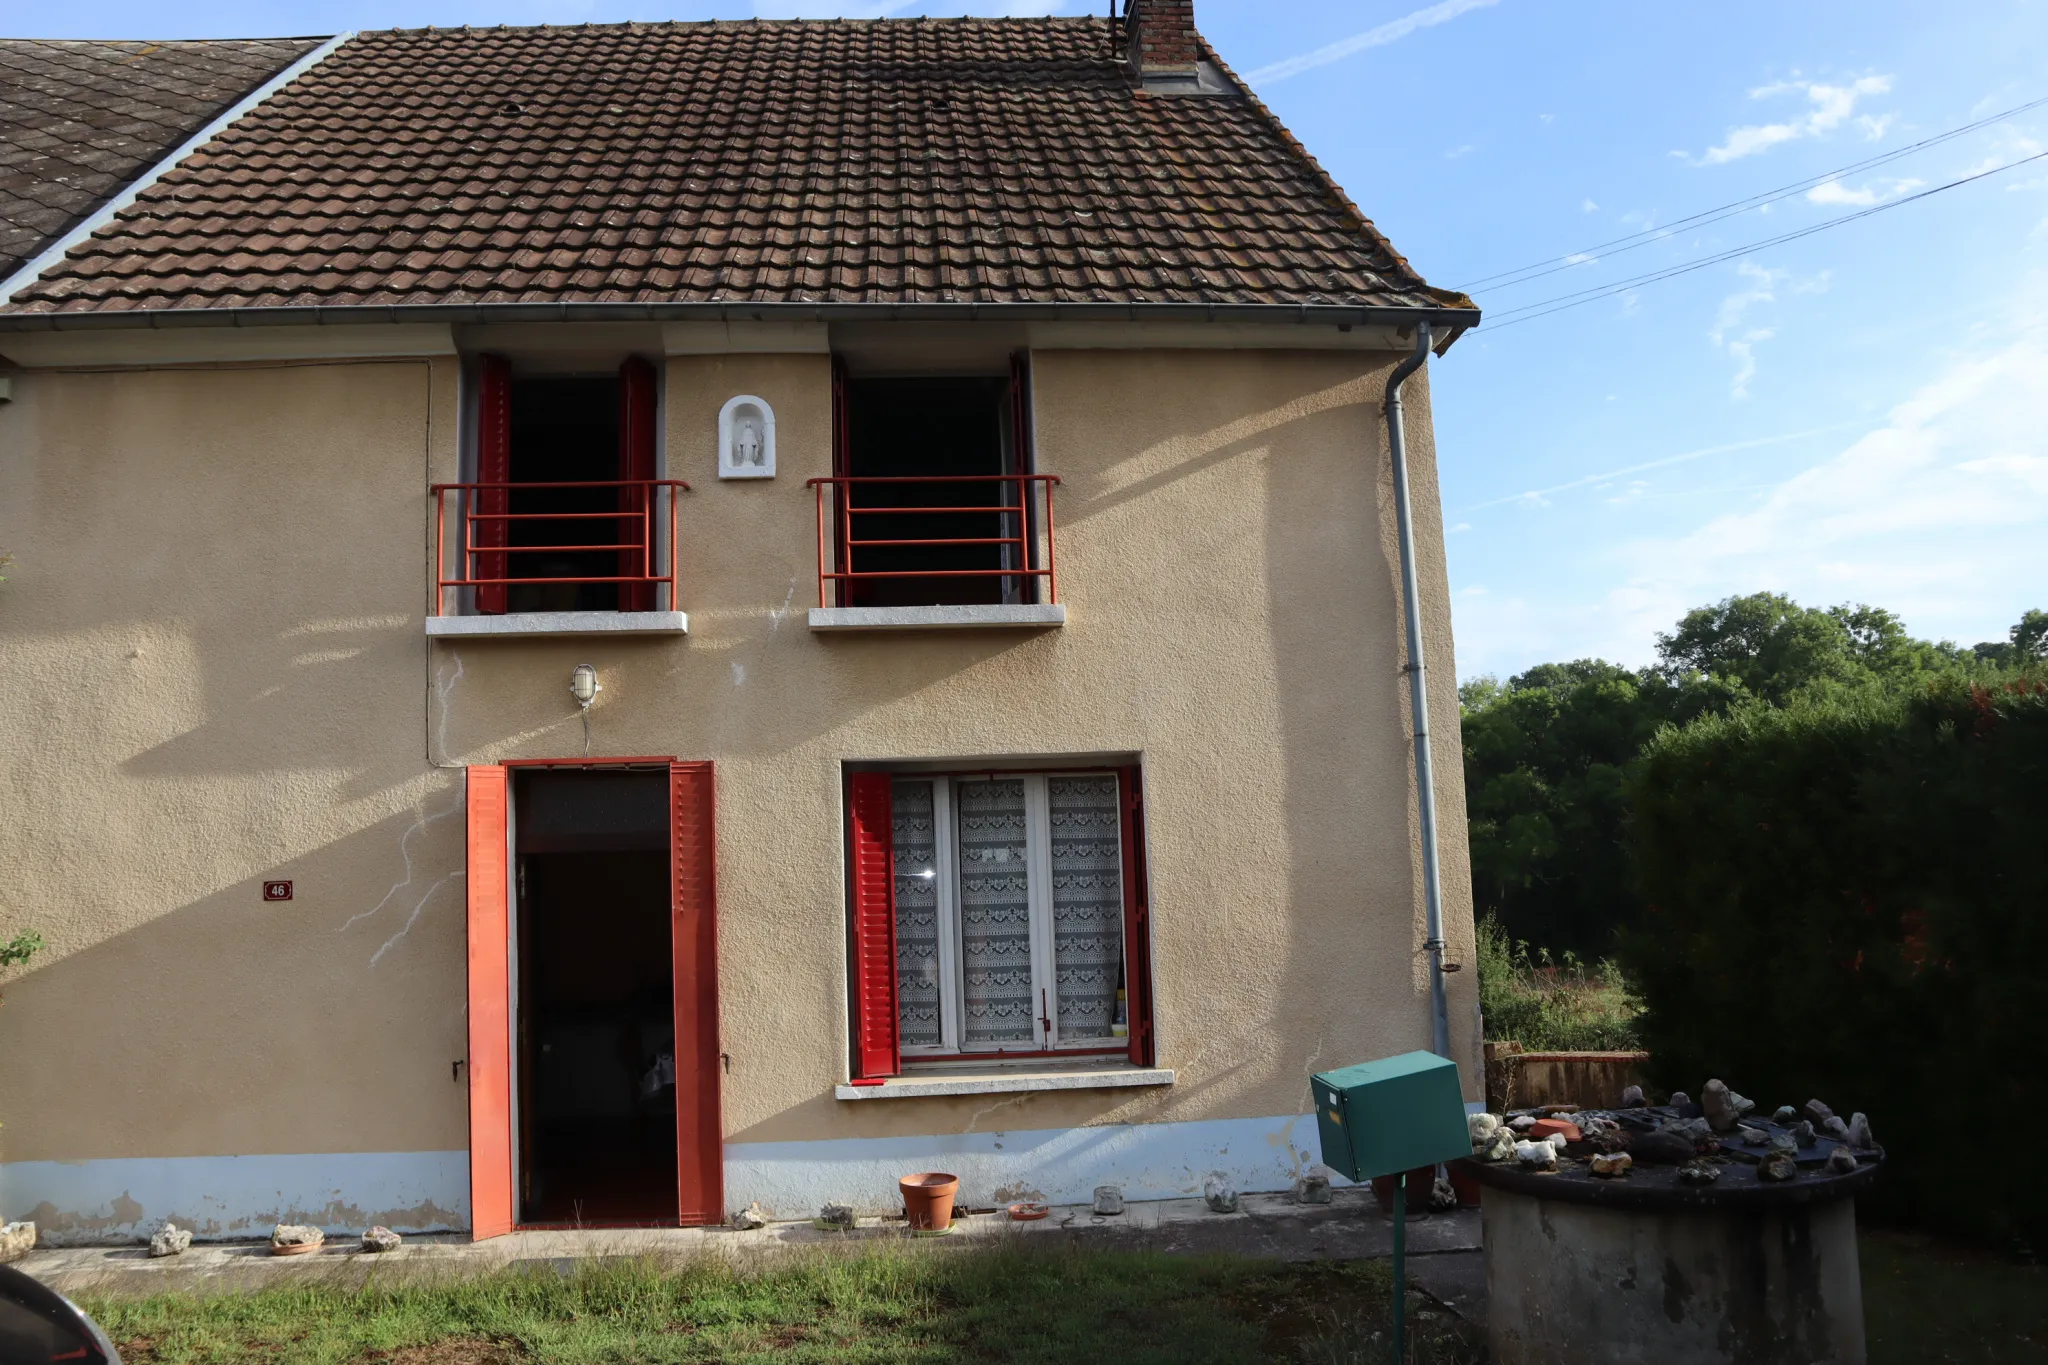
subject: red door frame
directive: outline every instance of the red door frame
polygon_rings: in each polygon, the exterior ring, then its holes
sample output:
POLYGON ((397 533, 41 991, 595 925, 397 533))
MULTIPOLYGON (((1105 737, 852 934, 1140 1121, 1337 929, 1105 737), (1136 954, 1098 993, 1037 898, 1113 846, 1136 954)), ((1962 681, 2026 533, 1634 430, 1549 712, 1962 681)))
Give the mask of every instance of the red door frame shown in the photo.
POLYGON ((518 1227, 513 1164, 512 1053, 510 974, 510 769, 522 767, 565 768, 665 765, 670 775, 673 982, 676 1034, 678 1177, 678 1224, 688 1227, 724 1220, 715 878, 714 764, 642 756, 609 758, 520 760, 467 768, 469 1088, 472 1239, 502 1236, 518 1227))

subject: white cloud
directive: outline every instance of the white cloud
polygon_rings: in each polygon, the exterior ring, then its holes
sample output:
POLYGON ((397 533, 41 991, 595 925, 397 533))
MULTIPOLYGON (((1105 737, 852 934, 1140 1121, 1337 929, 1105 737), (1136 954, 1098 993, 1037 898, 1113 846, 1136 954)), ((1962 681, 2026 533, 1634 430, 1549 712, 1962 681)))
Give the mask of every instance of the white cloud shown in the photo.
POLYGON ((1582 200, 1581 209, 1583 213, 1592 213, 1598 211, 1599 205, 1589 197, 1582 200))
POLYGON ((1445 159, 1460 159, 1468 155, 1475 150, 1473 144, 1463 144, 1444 153, 1445 159))
MULTIPOLYGON (((1837 129, 1851 118, 1859 101, 1865 97, 1887 93, 1891 87, 1890 76, 1865 76, 1845 85, 1793 81, 1764 86, 1750 92, 1752 99, 1768 99, 1790 93, 1804 93, 1810 106, 1803 115, 1782 122, 1742 126, 1729 130, 1724 142, 1708 150, 1696 165, 1720 164, 1764 152, 1780 144, 1805 138, 1822 136, 1837 129)), ((1860 122, 1869 136, 1880 136, 1884 122, 1867 116, 1860 122)))
POLYGON ((1599 256, 1588 253, 1576 252, 1570 254, 1562 259, 1564 264, 1573 266, 1598 262, 1599 256))
POLYGON ((1770 589, 1813 604, 1868 600, 1899 612, 1923 635, 1974 642, 2004 629, 1985 614, 1994 584, 2038 584, 2048 578, 2048 430, 2039 419, 2048 408, 2048 328, 2038 322, 1994 344, 1956 356, 1942 372, 1890 411, 1883 425, 1772 490, 1758 507, 1721 516, 1680 537, 1635 543, 1625 553, 1633 569, 1625 591, 1639 598, 1651 631, 1675 619, 1686 607, 1734 593, 1770 589))
POLYGON ((1448 528, 1446 534, 1457 534, 1470 531, 1472 527, 1471 523, 1467 522, 1461 522, 1448 528))
POLYGON ((1439 2, 1329 45, 1259 68, 1245 77, 1252 85, 1275 84, 1314 69, 1340 61, 1357 53, 1396 42, 1421 29, 1441 24, 1473 10, 1492 6, 1500 0, 1439 0, 1439 2))
POLYGON ((1922 187, 1927 182, 1916 178, 1879 178, 1859 187, 1852 188, 1838 180, 1830 180, 1808 191, 1805 198, 1816 205, 1865 207, 1904 195, 1922 187))
POLYGON ((1737 363, 1731 387, 1731 397, 1738 400, 1749 397, 1748 385, 1758 371, 1754 347, 1775 337, 1777 328, 1767 325, 1745 326, 1750 310, 1758 305, 1776 303, 1778 287, 1789 283, 1793 293, 1815 293, 1825 290, 1829 281, 1827 271, 1806 279, 1795 279, 1789 271, 1768 269, 1747 260, 1738 263, 1737 272, 1748 284, 1723 298, 1708 336, 1714 347, 1725 350, 1737 363))

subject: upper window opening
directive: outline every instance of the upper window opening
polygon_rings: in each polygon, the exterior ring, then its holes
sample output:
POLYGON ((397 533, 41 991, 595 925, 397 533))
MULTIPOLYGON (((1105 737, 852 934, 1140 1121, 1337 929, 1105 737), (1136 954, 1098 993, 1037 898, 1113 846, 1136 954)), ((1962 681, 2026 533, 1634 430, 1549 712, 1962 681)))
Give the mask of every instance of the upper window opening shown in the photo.
POLYGON ((683 484, 656 478, 656 383, 652 364, 632 356, 614 373, 573 376, 517 375, 503 356, 480 357, 474 479, 465 485, 439 486, 443 541, 459 534, 459 569, 441 587, 469 587, 479 614, 635 611, 676 608, 674 600, 674 494, 683 484), (452 525, 445 491, 459 487, 463 493, 460 521, 452 525))
POLYGON ((830 502, 833 562, 827 573, 837 605, 849 607, 1022 604, 1052 600, 1038 540, 1049 522, 1041 483, 1032 467, 1025 370, 1020 357, 1009 376, 874 378, 837 377, 835 468, 830 502))

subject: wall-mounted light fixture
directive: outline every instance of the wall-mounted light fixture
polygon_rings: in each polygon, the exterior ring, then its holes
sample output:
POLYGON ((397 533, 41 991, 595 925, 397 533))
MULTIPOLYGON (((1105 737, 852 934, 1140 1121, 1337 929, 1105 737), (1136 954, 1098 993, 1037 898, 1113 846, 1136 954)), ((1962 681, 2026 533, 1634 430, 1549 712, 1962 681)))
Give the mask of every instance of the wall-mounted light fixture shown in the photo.
POLYGON ((587 663, 576 666, 572 674, 570 686, 571 693, 581 708, 587 711, 593 703, 597 693, 603 690, 595 668, 587 663))

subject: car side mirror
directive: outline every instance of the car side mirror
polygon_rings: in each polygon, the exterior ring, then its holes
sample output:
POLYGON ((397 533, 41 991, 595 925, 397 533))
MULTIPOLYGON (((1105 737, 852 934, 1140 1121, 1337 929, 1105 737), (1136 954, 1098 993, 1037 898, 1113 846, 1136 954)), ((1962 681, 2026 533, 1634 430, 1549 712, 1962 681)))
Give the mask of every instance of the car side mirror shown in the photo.
POLYGON ((121 1365, 119 1355, 102 1330, 78 1307, 61 1294, 16 1269, 0 1265, 0 1361, 10 1365, 121 1365))

